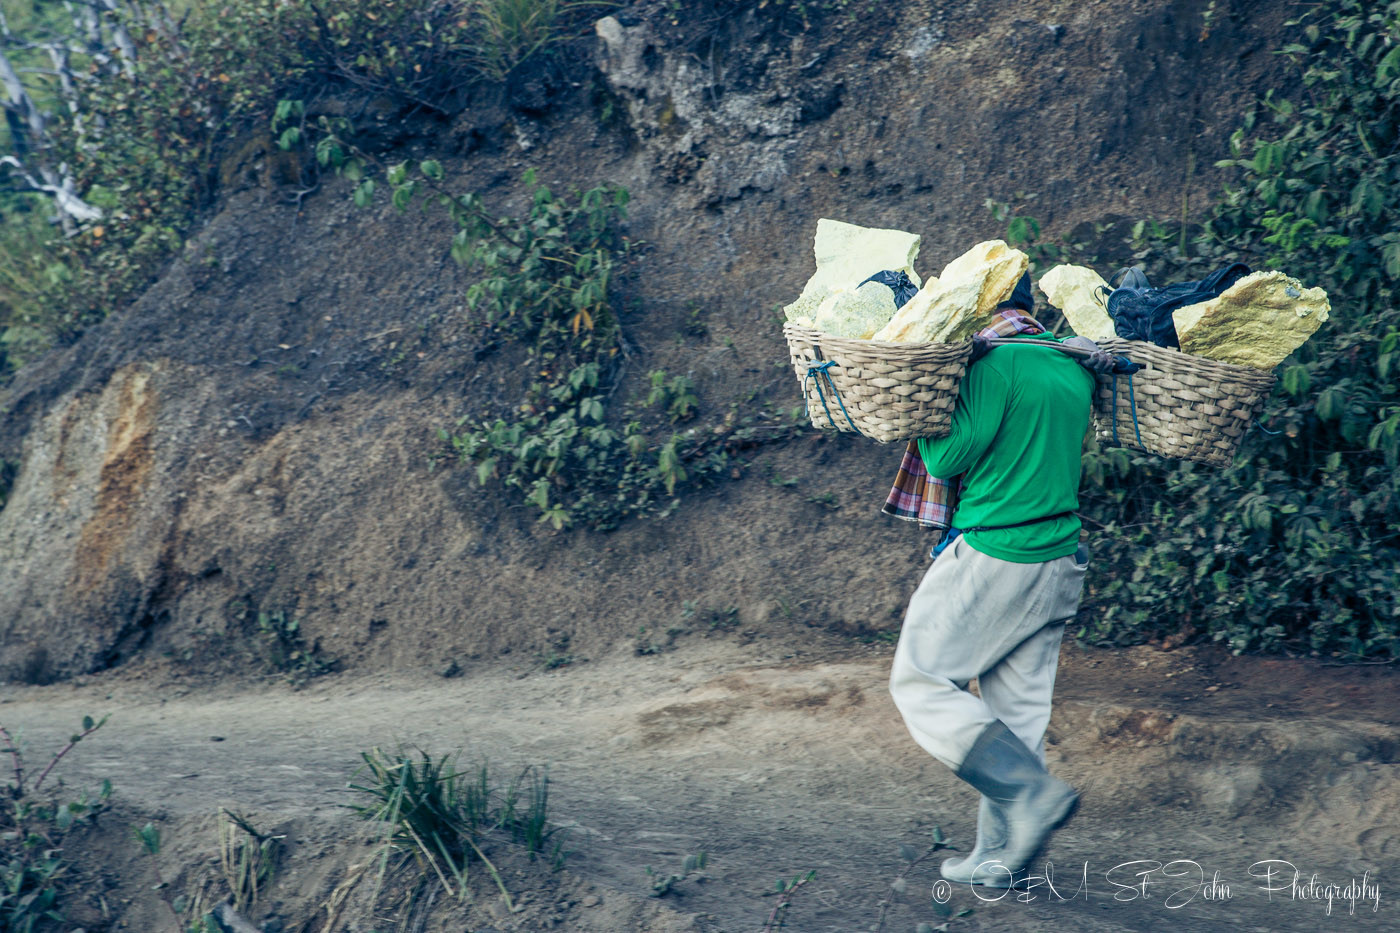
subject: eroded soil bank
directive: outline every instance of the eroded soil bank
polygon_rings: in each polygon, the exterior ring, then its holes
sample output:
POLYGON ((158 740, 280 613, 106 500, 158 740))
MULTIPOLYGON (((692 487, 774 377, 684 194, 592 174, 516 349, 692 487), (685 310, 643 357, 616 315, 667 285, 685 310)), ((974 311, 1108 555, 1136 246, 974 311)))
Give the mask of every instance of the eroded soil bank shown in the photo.
MULTIPOLYGON (((511 488, 477 486, 471 467, 445 462, 437 431, 513 409, 524 388, 519 356, 483 341, 463 303, 470 276, 449 257, 453 223, 441 212, 353 206, 350 184, 327 174, 310 194, 271 171, 276 154, 230 140, 218 202, 164 275, 134 304, 23 371, 0 394, 0 458, 18 466, 0 521, 0 677, 36 683, 119 666, 144 653, 169 653, 209 676, 247 671, 259 615, 295 619, 306 641, 350 669, 445 666, 514 652, 594 654, 646 630, 666 632, 687 602, 758 629, 784 616, 845 632, 891 631, 905 599, 897 581, 920 565, 926 546, 910 529, 878 515, 901 452, 852 438, 803 438, 746 452, 716 487, 681 490, 681 506, 663 521, 631 521, 612 534, 553 533, 511 488)), ((500 90, 481 89, 459 113, 434 116, 379 101, 360 119, 361 143, 386 164, 437 160, 450 190, 478 192, 494 212, 518 217, 528 201, 527 170, 559 194, 610 182, 628 188, 632 251, 616 276, 615 304, 627 347, 610 412, 646 393, 650 371, 692 381, 699 415, 674 429, 701 431, 800 399, 775 309, 795 297, 812 271, 812 236, 820 216, 921 233, 920 271, 937 270, 973 243, 1008 233, 985 201, 1005 202, 1109 262, 1128 258, 1131 221, 1205 209, 1223 177, 1213 166, 1252 100, 1295 79, 1278 55, 1287 8, 1263 2, 1020 3, 874 3, 868 16, 822 15, 806 26, 774 5, 642 1, 583 43, 571 64, 500 90)), ((308 117, 353 105, 333 96, 308 102, 308 117)))

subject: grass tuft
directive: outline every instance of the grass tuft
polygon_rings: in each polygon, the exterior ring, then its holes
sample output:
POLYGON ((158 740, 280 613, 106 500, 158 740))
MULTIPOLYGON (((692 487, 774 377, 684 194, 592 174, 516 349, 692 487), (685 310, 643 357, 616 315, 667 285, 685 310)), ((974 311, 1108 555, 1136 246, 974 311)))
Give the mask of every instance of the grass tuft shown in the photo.
MULTIPOLYGON (((449 895, 464 898, 471 865, 478 861, 493 879, 510 909, 514 909, 508 889, 486 851, 490 836, 503 834, 526 848, 532 859, 541 853, 559 828, 549 826, 547 813, 549 780, 547 771, 526 765, 500 792, 493 787, 487 762, 466 770, 459 766, 460 753, 436 757, 422 749, 387 751, 378 748, 362 753, 361 779, 348 786, 370 800, 350 805, 363 819, 383 825, 379 875, 381 885, 393 854, 402 853, 437 878, 449 895)), ((562 857, 557 844, 552 856, 557 866, 562 857)))

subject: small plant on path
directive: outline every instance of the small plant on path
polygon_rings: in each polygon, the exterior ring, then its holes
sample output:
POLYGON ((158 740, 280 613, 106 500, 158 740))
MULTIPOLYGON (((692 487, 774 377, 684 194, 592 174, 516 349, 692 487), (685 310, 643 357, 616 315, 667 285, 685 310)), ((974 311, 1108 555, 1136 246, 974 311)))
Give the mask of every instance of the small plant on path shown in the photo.
POLYGON ((815 879, 816 874, 815 870, 809 870, 804 874, 796 876, 791 879, 779 879, 776 884, 777 901, 760 933, 771 933, 784 928, 787 912, 797 891, 815 879))
POLYGON ((685 857, 680 874, 673 873, 664 877, 649 866, 645 867, 645 872, 651 881, 652 891, 650 896, 660 898, 671 892, 675 885, 685 880, 692 874, 697 874, 699 878, 703 879, 701 872, 707 861, 707 852, 702 851, 685 857))
POLYGON ((171 897, 168 883, 161 872, 158 859, 162 844, 160 829, 149 821, 143 827, 134 830, 135 836, 145 852, 150 856, 157 882, 155 889, 172 917, 176 931, 184 930, 184 924, 180 916, 188 905, 186 897, 181 896, 171 897))
MULTIPOLYGON (((932 844, 921 854, 908 844, 901 844, 899 848, 901 856, 907 863, 891 883, 891 894, 886 896, 881 902, 874 933, 883 933, 888 908, 892 905, 894 895, 902 895, 907 889, 907 876, 918 865, 940 850, 947 849, 956 850, 957 847, 948 843, 939 826, 934 826, 932 833, 932 844)), ((916 933, 934 933, 939 930, 947 930, 949 923, 945 922, 936 927, 923 921, 916 929, 916 933)), ((951 907, 935 898, 932 902, 933 910, 943 917, 953 916, 951 907)), ((971 909, 965 909, 955 914, 956 919, 972 914, 971 909)))
POLYGON ((233 908, 240 913, 257 903, 260 886, 265 885, 273 873, 283 836, 259 832, 247 819, 239 814, 220 807, 218 828, 220 866, 231 893, 233 908))
MULTIPOLYGON (((377 748, 363 753, 362 781, 348 786, 371 800, 349 806, 364 819, 383 825, 376 896, 383 883, 392 854, 401 853, 439 881, 448 895, 465 899, 471 862, 479 861, 496 884, 511 912, 518 911, 496 866, 487 853, 489 833, 503 832, 526 849, 532 859, 543 851, 558 829, 549 825, 547 813, 549 780, 547 770, 526 766, 501 790, 493 789, 486 763, 468 771, 458 767, 458 755, 435 757, 422 749, 389 753, 377 748)), ((551 858, 557 866, 563 856, 557 844, 551 858)))
POLYGON ((26 933, 64 920, 58 908, 62 876, 66 870, 61 839, 82 820, 92 822, 104 807, 111 794, 111 783, 105 779, 95 799, 85 794, 63 805, 39 795, 44 782, 61 759, 81 741, 102 727, 106 719, 83 718, 81 731, 74 733, 67 744, 51 758, 31 785, 19 739, 0 725, 0 750, 9 755, 12 776, 4 791, 10 805, 0 810, 0 931, 26 933))

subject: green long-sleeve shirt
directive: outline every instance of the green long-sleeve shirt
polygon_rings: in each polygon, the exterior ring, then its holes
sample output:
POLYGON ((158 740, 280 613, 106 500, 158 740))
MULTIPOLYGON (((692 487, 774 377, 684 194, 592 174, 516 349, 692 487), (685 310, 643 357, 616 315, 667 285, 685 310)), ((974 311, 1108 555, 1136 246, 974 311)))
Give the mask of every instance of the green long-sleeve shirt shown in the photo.
MULTIPOLYGON (((1089 423, 1094 377, 1070 356, 1046 347, 999 346, 970 367, 962 384, 949 437, 919 440, 919 451, 930 475, 947 480, 965 473, 965 487, 952 520, 956 528, 1005 525, 1077 510, 1082 442, 1089 423)), ((968 544, 987 555, 1012 562, 1034 563, 1075 553, 1081 524, 1077 516, 1071 515, 1022 527, 966 533, 968 544)))

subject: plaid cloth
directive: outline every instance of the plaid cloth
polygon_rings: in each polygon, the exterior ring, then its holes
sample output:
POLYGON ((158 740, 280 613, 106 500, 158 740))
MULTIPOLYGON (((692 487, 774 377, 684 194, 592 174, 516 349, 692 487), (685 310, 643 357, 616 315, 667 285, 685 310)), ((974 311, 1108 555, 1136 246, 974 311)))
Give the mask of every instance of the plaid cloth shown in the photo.
MULTIPOLYGON (((880 512, 904 520, 916 522, 922 527, 936 528, 946 531, 952 527, 952 519, 962 487, 962 476, 945 481, 928 475, 918 448, 917 440, 911 440, 906 449, 891 491, 880 512)), ((1014 308, 1003 308, 997 312, 991 324, 977 334, 982 337, 1009 337, 1019 334, 1031 335, 1044 333, 1046 329, 1033 318, 1014 308)))

